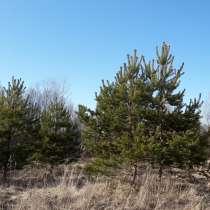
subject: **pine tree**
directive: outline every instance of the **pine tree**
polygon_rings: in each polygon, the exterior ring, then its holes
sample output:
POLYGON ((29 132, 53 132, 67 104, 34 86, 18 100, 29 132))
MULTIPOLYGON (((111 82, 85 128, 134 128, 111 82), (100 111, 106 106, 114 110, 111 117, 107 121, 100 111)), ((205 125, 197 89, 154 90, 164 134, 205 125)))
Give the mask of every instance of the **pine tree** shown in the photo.
MULTIPOLYGON (((79 106, 79 114, 81 122, 84 124, 84 129, 82 134, 84 146, 95 158, 94 165, 99 167, 110 166, 125 162, 129 162, 135 169, 136 174, 137 164, 138 160, 144 156, 144 129, 143 119, 145 110, 151 99, 153 90, 150 84, 146 82, 146 75, 144 71, 141 67, 141 62, 142 58, 138 58, 135 50, 133 56, 128 56, 127 60, 116 75, 114 82, 106 82, 102 81, 102 85, 100 89, 100 93, 96 97, 97 104, 95 112, 82 105, 79 106), (139 135, 140 131, 142 135, 139 135)), ((95 166, 93 170, 97 169, 95 166)))
POLYGON ((30 156, 34 148, 34 144, 36 140, 37 134, 39 130, 39 114, 38 110, 36 106, 31 104, 29 96, 25 93, 26 87, 24 86, 24 82, 20 79, 16 79, 12 78, 12 81, 8 83, 8 87, 4 87, 1 91, 0 102, 0 164, 3 169, 3 178, 6 180, 9 164, 11 161, 15 162, 17 167, 20 167, 27 162, 26 161, 30 156))
POLYGON ((61 100, 56 97, 50 103, 43 111, 41 117, 41 132, 40 130, 41 136, 41 148, 39 152, 39 159, 42 161, 47 162, 53 165, 55 164, 72 161, 77 159, 80 155, 80 133, 79 126, 73 118, 72 113, 63 100, 61 100))
POLYGON ((157 56, 156 65, 144 62, 144 69, 148 68, 152 70, 148 71, 151 84, 154 87, 152 99, 150 106, 145 116, 145 127, 148 128, 149 138, 148 142, 149 154, 151 157, 152 162, 156 162, 160 167, 160 177, 161 175, 163 166, 175 164, 181 166, 199 164, 206 160, 206 155, 207 141, 201 138, 200 127, 200 108, 202 104, 200 95, 198 99, 190 100, 189 104, 183 103, 185 90, 178 90, 180 82, 180 78, 183 74, 183 63, 179 69, 173 69, 173 62, 174 58, 170 53, 170 47, 164 42, 160 53, 157 48, 157 56), (196 156, 198 158, 192 158, 196 156))
POLYGON ((170 47, 164 42, 160 52, 157 48, 157 59, 147 63, 144 57, 138 58, 135 50, 133 56, 128 56, 128 60, 117 74, 113 82, 106 82, 102 81, 100 92, 96 97, 96 109, 93 111, 82 105, 79 106, 79 114, 81 122, 85 125, 82 134, 83 143, 85 147, 98 162, 94 164, 99 166, 107 162, 109 167, 113 162, 118 163, 126 162, 134 166, 136 175, 137 163, 141 160, 148 160, 153 164, 158 164, 160 169, 160 175, 161 177, 163 167, 171 165, 184 166, 191 166, 195 164, 201 164, 206 158, 207 141, 201 136, 200 129, 200 108, 202 104, 200 98, 191 100, 189 104, 184 103, 184 96, 185 90, 179 90, 180 79, 183 74, 183 63, 179 69, 174 69, 173 64, 174 57, 170 53, 170 47))

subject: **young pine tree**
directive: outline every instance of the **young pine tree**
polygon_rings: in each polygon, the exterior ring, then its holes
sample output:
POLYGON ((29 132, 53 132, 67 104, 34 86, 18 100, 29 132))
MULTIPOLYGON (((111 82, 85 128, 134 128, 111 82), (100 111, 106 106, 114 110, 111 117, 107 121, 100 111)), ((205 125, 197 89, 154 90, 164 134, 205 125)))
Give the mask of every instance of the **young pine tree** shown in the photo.
POLYGON ((94 166, 100 168, 104 165, 109 166, 116 165, 112 163, 130 162, 135 168, 134 178, 136 173, 136 166, 139 160, 145 159, 150 160, 151 163, 159 165, 161 175, 163 166, 175 165, 180 166, 190 166, 204 162, 206 158, 207 140, 201 136, 200 129, 200 108, 201 104, 200 99, 191 100, 189 104, 184 104, 184 96, 185 90, 181 91, 178 89, 182 73, 183 65, 177 70, 173 68, 173 56, 169 53, 170 47, 164 42, 160 53, 157 49, 157 59, 147 63, 143 57, 138 58, 135 51, 133 56, 128 56, 128 60, 117 74, 113 82, 103 82, 98 95, 96 93, 96 109, 93 111, 82 105, 79 106, 79 117, 84 126, 82 134, 83 143, 86 149, 95 158, 94 166))
POLYGON ((78 124, 73 120, 72 113, 63 100, 59 100, 56 96, 42 112, 41 119, 41 148, 39 152, 39 160, 50 163, 52 165, 69 161, 77 160, 80 155, 80 132, 78 124))
POLYGON ((116 75, 114 82, 106 82, 102 81, 102 85, 100 89, 100 93, 96 96, 96 110, 93 111, 81 105, 79 107, 79 117, 84 126, 82 134, 83 143, 85 147, 94 158, 94 162, 92 166, 94 170, 98 169, 106 169, 110 166, 115 166, 123 162, 129 162, 134 168, 134 174, 136 174, 138 160, 144 156, 144 146, 143 142, 145 141, 144 134, 144 114, 151 100, 153 89, 150 83, 147 83, 147 75, 141 67, 141 62, 142 58, 138 58, 135 50, 133 56, 128 56, 127 63, 124 64, 116 75))
POLYGON ((34 150, 34 145, 37 138, 37 134, 39 130, 39 112, 36 106, 31 104, 29 96, 25 93, 26 87, 24 86, 24 82, 20 79, 16 79, 12 78, 12 81, 8 83, 8 87, 2 88, 0 98, 0 165, 3 170, 3 178, 6 179, 9 165, 11 161, 16 163, 17 167, 21 167, 27 160, 30 156, 34 150))
POLYGON ((179 69, 173 69, 173 62, 174 58, 170 53, 170 47, 164 42, 161 49, 161 53, 157 48, 157 56, 156 63, 147 63, 143 60, 143 69, 150 69, 147 72, 149 77, 149 81, 153 87, 153 91, 152 99, 150 103, 150 108, 146 111, 144 124, 148 131, 148 153, 151 159, 151 161, 158 164, 160 168, 160 177, 162 173, 162 167, 174 164, 178 166, 187 166, 191 167, 195 164, 200 164, 204 162, 207 157, 207 149, 208 147, 206 139, 201 137, 200 114, 200 108, 202 104, 199 97, 198 99, 190 100, 189 104, 184 103, 184 96, 185 90, 179 90, 180 78, 182 75, 183 63, 179 69))

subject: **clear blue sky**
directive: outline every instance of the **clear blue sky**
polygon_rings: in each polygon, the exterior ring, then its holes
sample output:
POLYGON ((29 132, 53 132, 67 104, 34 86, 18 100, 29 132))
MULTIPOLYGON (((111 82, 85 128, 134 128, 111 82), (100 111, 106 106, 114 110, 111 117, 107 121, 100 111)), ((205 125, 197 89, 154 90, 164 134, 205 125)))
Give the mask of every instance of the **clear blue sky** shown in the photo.
POLYGON ((195 97, 202 92, 203 99, 207 100, 210 89, 210 1, 200 0, 82 0, 9 0, 0 2, 0 80, 3 85, 14 76, 23 78, 29 87, 39 82, 47 80, 55 80, 66 83, 71 95, 71 99, 74 105, 83 104, 94 108, 94 92, 99 90, 101 79, 113 79, 121 64, 125 61, 127 53, 131 53, 135 47, 140 54, 145 54, 147 59, 151 59, 155 54, 155 47, 165 41, 170 43, 177 68, 184 60, 185 64, 185 74, 182 81, 182 87, 186 87, 186 101, 191 97, 195 97))

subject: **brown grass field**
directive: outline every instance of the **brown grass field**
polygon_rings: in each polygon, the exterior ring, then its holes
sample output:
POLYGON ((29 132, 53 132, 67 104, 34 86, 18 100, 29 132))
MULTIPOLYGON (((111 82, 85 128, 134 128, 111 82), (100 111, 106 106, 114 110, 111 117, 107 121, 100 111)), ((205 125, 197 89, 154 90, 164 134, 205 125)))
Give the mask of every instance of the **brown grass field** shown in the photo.
POLYGON ((0 184, 0 209, 3 210, 154 210, 205 210, 210 209, 210 193, 209 178, 198 172, 192 172, 191 179, 186 175, 184 171, 176 169, 172 169, 169 174, 166 170, 160 182, 156 170, 147 167, 141 168, 135 186, 130 186, 130 177, 125 170, 119 171, 118 176, 108 177, 99 177, 91 178, 84 174, 82 164, 75 164, 72 166, 61 166, 51 169, 46 166, 44 167, 39 165, 27 167, 22 170, 10 172, 9 177, 8 185, 0 184))

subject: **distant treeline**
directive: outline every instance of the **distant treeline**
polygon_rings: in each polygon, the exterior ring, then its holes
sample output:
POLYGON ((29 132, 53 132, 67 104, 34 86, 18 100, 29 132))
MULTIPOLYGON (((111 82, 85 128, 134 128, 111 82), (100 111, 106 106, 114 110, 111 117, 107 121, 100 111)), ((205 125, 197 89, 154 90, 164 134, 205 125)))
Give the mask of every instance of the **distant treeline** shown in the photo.
POLYGON ((200 96, 196 99, 190 100, 189 104, 184 103, 185 90, 179 89, 180 79, 183 74, 183 63, 179 69, 174 69, 173 62, 174 58, 170 53, 170 47, 164 42, 161 49, 157 49, 157 57, 148 63, 143 56, 137 58, 137 52, 127 58, 127 61, 116 74, 114 81, 103 81, 99 92, 96 96, 96 109, 92 110, 80 104, 77 113, 67 101, 63 92, 53 87, 48 87, 40 89, 26 89, 23 80, 13 78, 6 87, 0 87, 0 166, 3 172, 4 179, 6 179, 8 170, 21 167, 33 161, 45 162, 52 164, 67 163, 78 160, 83 153, 86 157, 92 157, 87 169, 91 172, 111 173, 115 169, 124 164, 128 164, 134 168, 134 182, 139 162, 146 161, 153 166, 159 166, 160 177, 165 166, 175 166, 189 169, 196 165, 203 165, 209 156, 209 146, 208 142, 209 130, 203 130, 200 122, 202 101, 200 96))

